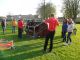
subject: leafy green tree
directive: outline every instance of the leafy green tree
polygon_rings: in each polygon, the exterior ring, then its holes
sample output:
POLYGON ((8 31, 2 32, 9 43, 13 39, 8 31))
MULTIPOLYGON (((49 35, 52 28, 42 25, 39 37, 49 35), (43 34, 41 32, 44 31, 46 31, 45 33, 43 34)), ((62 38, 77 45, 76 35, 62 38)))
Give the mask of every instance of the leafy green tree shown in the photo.
POLYGON ((80 0, 63 0, 64 4, 63 3, 64 7, 63 11, 64 17, 69 18, 73 18, 74 22, 76 20, 77 16, 78 15, 80 11, 79 12, 80 3, 79 5, 80 0))
POLYGON ((54 15, 56 11, 56 10, 54 5, 52 3, 48 3, 46 4, 41 4, 41 7, 40 5, 37 11, 37 14, 40 15, 40 16, 42 19, 50 17, 48 16, 53 13, 54 15))

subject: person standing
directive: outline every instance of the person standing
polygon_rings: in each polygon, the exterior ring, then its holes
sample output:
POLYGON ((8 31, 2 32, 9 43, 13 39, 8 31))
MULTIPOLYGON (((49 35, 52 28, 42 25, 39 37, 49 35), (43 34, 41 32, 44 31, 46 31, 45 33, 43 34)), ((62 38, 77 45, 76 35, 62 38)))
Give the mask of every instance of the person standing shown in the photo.
POLYGON ((18 38, 22 39, 22 35, 24 24, 22 19, 21 19, 19 20, 18 21, 18 38))
POLYGON ((54 17, 54 14, 51 14, 50 18, 44 21, 45 25, 46 23, 48 28, 48 33, 46 35, 44 46, 44 52, 46 52, 47 47, 49 39, 50 39, 50 43, 49 52, 51 52, 53 47, 53 41, 56 29, 56 28, 59 24, 58 20, 54 17))
POLYGON ((72 18, 68 19, 68 26, 67 30, 68 34, 66 44, 67 45, 72 43, 71 35, 73 31, 74 27, 74 25, 72 19, 70 19, 72 18), (70 42, 70 43, 69 44, 69 42, 70 42))
POLYGON ((15 28, 16 30, 17 23, 15 19, 13 19, 12 22, 12 33, 15 33, 15 28))
POLYGON ((66 36, 68 25, 67 24, 67 20, 66 18, 63 22, 62 29, 62 34, 63 42, 66 42, 66 36))
POLYGON ((6 19, 4 19, 6 18, 2 19, 1 23, 3 34, 5 33, 6 27, 6 19))

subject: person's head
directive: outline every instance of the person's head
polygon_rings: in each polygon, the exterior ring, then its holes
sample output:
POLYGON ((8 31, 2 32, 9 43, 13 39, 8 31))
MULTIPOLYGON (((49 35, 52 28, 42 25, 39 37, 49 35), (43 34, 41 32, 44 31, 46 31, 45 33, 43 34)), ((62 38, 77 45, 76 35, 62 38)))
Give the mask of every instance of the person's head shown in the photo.
POLYGON ((13 21, 15 21, 15 18, 13 18, 13 21))
POLYGON ((63 22, 63 23, 67 23, 68 21, 68 19, 64 19, 63 22))
POLYGON ((19 21, 23 20, 21 19, 17 20, 19 21))
POLYGON ((73 22, 71 18, 68 19, 68 24, 72 24, 73 22))
POLYGON ((35 22, 34 18, 32 21, 33 22, 35 22))
POLYGON ((19 19, 18 22, 20 21, 19 19))
POLYGON ((18 20, 23 21, 23 19, 21 18, 18 20))
POLYGON ((50 17, 54 17, 54 14, 51 14, 50 17))

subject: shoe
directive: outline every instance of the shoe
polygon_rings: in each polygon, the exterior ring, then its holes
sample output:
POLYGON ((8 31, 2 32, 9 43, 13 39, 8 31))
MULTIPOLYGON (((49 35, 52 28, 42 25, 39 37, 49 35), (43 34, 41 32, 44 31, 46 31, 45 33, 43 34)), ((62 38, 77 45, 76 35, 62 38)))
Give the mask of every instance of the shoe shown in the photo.
POLYGON ((71 42, 67 43, 70 45, 73 43, 71 42))
POLYGON ((52 51, 47 51, 50 53, 52 51))
POLYGON ((64 43, 65 46, 69 45, 67 44, 69 43, 64 43))
POLYGON ((52 50, 48 50, 49 53, 53 51, 52 50))

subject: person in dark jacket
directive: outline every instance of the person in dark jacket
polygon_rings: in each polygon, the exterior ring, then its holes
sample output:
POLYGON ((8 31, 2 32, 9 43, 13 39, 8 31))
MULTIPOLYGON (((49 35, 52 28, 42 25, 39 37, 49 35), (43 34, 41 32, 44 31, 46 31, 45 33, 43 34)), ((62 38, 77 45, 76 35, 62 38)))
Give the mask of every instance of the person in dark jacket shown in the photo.
POLYGON ((66 18, 63 22, 62 29, 62 34, 63 42, 67 41, 66 40, 66 36, 68 25, 67 24, 67 20, 66 18))
POLYGON ((6 25, 6 19, 2 19, 1 24, 3 32, 3 35, 5 33, 6 25))

